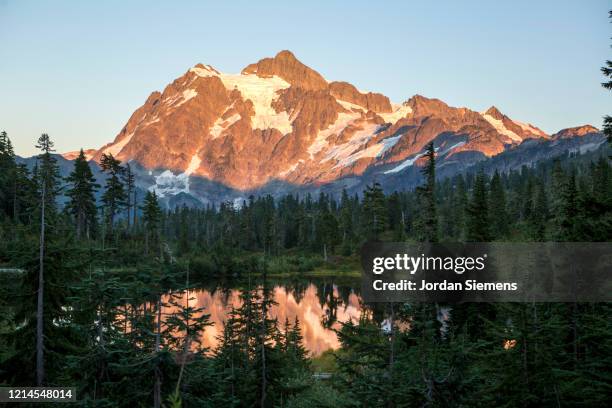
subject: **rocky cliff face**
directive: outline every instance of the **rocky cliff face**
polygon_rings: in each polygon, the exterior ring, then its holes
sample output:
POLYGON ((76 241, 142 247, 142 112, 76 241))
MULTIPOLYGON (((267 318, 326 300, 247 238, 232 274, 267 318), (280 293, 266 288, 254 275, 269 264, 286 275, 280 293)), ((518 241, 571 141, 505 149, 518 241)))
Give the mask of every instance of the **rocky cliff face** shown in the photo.
MULTIPOLYGON (((240 74, 224 74, 209 65, 198 64, 170 84, 161 92, 153 92, 142 106, 134 112, 115 140, 96 151, 92 158, 98 161, 103 153, 110 153, 122 160, 136 162, 148 175, 148 182, 161 196, 188 193, 198 196, 197 186, 204 181, 237 191, 251 191, 273 183, 289 185, 322 185, 340 179, 378 171, 382 175, 394 175, 417 163, 426 144, 433 141, 440 157, 465 161, 467 157, 491 157, 513 148, 528 139, 549 140, 549 136, 537 127, 511 119, 494 107, 480 113, 466 108, 451 107, 439 100, 416 95, 402 103, 393 103, 383 94, 360 91, 348 82, 328 82, 316 71, 303 64, 290 51, 282 51, 272 58, 265 58, 244 68, 240 74)), ((574 136, 588 131, 582 127, 567 131, 574 136)))

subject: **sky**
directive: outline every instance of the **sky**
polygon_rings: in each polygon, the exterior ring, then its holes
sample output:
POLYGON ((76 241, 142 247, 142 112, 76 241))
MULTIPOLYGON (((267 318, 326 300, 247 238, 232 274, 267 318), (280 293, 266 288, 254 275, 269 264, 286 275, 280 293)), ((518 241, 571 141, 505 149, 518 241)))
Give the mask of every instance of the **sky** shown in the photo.
POLYGON ((569 127, 588 123, 600 127, 603 115, 612 113, 612 95, 599 85, 604 80, 599 70, 606 59, 612 59, 612 25, 607 13, 612 6, 608 0, 570 1, 401 1, 195 1, 191 2, 119 1, 54 1, 0 0, 0 130, 6 130, 19 156, 35 155, 35 141, 41 133, 49 133, 59 152, 98 147, 113 140, 135 109, 142 105, 151 92, 162 89, 197 63, 212 64, 219 71, 238 74, 244 66, 289 48, 304 63, 322 74, 328 80, 346 80, 362 90, 380 92, 400 103, 415 94, 438 98, 453 106, 463 106, 480 111, 494 105, 513 119, 532 123, 550 133, 569 127))

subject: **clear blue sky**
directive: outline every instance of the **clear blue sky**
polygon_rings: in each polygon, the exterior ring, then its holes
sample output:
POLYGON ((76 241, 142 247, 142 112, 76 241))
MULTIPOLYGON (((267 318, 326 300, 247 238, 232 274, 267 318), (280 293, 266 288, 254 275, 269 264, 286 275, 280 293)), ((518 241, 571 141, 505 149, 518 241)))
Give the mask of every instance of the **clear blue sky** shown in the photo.
POLYGON ((598 69, 606 58, 612 59, 611 41, 612 27, 606 13, 612 6, 608 0, 570 1, 363 1, 281 1, 205 2, 101 1, 0 1, 0 128, 7 131, 20 155, 32 155, 34 142, 41 132, 50 133, 59 151, 98 147, 114 139, 133 111, 143 103, 151 91, 159 90, 198 62, 207 63, 224 72, 237 73, 246 65, 284 49, 291 49, 301 61, 317 70, 329 80, 347 80, 363 90, 379 91, 398 103, 417 93, 441 99, 452 105, 481 110, 493 104, 515 119, 530 122, 549 132, 586 123, 600 127, 602 115, 612 113, 612 95, 599 86, 603 79, 598 69))

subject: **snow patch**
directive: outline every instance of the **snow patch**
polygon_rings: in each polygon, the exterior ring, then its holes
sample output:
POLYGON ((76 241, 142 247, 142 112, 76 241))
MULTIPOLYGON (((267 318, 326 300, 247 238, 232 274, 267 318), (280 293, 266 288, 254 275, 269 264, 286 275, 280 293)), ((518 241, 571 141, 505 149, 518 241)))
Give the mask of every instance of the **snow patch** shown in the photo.
POLYGON ((188 167, 185 171, 185 174, 190 175, 194 173, 200 166, 201 162, 201 159, 199 158, 197 153, 193 155, 188 167))
POLYGON ((542 136, 547 136, 547 134, 531 125, 532 124, 524 123, 519 121, 513 120, 513 122, 517 124, 519 126, 525 131, 535 135, 542 136))
POLYGON ((293 172, 298 166, 300 164, 304 162, 304 160, 300 159, 286 170, 280 173, 279 172, 279 176, 283 177, 293 172))
POLYGON ((223 132, 241 118, 240 114, 236 113, 226 119, 219 118, 215 122, 211 128, 210 133, 213 139, 220 137, 223 132))
POLYGON ((112 154, 115 158, 119 154, 124 147, 128 144, 134 135, 134 132, 132 132, 129 134, 121 140, 104 149, 103 153, 106 154, 112 154))
POLYGON ((410 106, 402 104, 403 105, 392 104, 392 113, 378 113, 378 115, 384 119, 386 123, 395 123, 399 120, 406 117, 409 114, 413 112, 410 106))
POLYGON ((490 115, 481 112, 481 116, 491 124, 496 130, 499 133, 509 137, 512 141, 521 142, 522 138, 515 133, 505 127, 502 120, 496 119, 490 115))
POLYGON ((353 113, 339 113, 337 120, 326 129, 320 131, 315 139, 311 145, 310 145, 307 150, 312 160, 316 154, 325 148, 328 144, 327 140, 330 136, 339 134, 354 120, 360 116, 353 113))
POLYGON ((400 172, 402 170, 408 167, 413 165, 419 158, 425 155, 425 151, 417 154, 413 157, 404 161, 398 166, 394 168, 384 172, 384 174, 388 174, 400 172))
POLYGON ((237 211, 241 210, 246 199, 242 197, 238 197, 234 199, 232 204, 234 209, 237 211))
POLYGON ((147 126, 158 122, 161 120, 159 118, 155 118, 153 119, 148 121, 144 123, 143 122, 143 126, 147 126))
POLYGON ((362 106, 346 101, 338 99, 336 101, 344 108, 352 112, 354 110, 361 111, 365 111, 365 110, 362 106))
MULTIPOLYGON (((399 172, 404 169, 413 165, 418 159, 426 154, 426 152, 421 152, 410 158, 406 160, 399 165, 391 169, 384 172, 384 174, 390 174, 399 172)), ((464 145, 467 141, 462 141, 457 143, 442 151, 439 151, 440 147, 434 149, 439 157, 446 154, 458 147, 464 145)))
POLYGON ((196 96, 198 92, 193 89, 188 89, 179 94, 178 94, 164 100, 164 103, 175 108, 180 106, 196 96))
POLYGON ((182 100, 181 100, 174 106, 177 107, 185 103, 199 94, 193 89, 188 89, 183 91, 182 96, 182 100))
POLYGON ((220 75, 219 71, 218 71, 211 66, 209 65, 204 65, 203 68, 199 67, 195 67, 195 66, 188 71, 193 72, 196 74, 201 77, 205 77, 216 76, 220 75))
POLYGON ((238 89, 245 100, 250 99, 254 106, 255 114, 251 119, 253 129, 265 129, 274 128, 278 130, 283 134, 291 133, 293 129, 287 112, 279 112, 278 114, 272 106, 273 101, 278 97, 278 91, 288 88, 291 85, 277 76, 273 76, 269 78, 261 78, 255 75, 235 75, 221 74, 220 78, 228 90, 238 89))
POLYGON ((155 192, 157 196, 161 198, 178 194, 182 192, 189 193, 189 176, 186 172, 175 175, 170 170, 166 170, 157 176, 154 176, 155 180, 155 184, 149 187, 149 191, 155 192))
POLYGON ((285 134, 292 132, 293 130, 289 116, 286 112, 276 112, 272 105, 274 101, 278 96, 278 91, 289 88, 291 85, 279 77, 275 76, 264 78, 259 77, 253 74, 226 74, 220 73, 208 65, 204 68, 194 67, 189 70, 203 77, 218 76, 228 90, 232 90, 237 89, 245 100, 251 100, 254 106, 255 114, 251 119, 252 129, 265 129, 274 128, 285 134))
POLYGON ((462 146, 466 144, 466 141, 462 141, 455 144, 450 147, 439 153, 437 154, 440 156, 444 155, 448 153, 454 149, 458 147, 462 146))
POLYGON ((356 131, 348 142, 335 146, 328 151, 326 156, 322 161, 334 160, 338 162, 335 167, 344 167, 363 157, 374 157, 379 153, 382 146, 375 145, 361 151, 357 151, 370 140, 375 134, 380 125, 375 124, 365 123, 363 129, 356 131))

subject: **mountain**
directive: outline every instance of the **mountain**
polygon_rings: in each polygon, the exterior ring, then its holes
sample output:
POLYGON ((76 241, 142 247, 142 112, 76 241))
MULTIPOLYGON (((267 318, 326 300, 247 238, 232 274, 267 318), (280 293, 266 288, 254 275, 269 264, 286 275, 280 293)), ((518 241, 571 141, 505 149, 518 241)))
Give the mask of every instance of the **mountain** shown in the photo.
MULTIPOLYGON (((80 150, 75 150, 77 151, 72 151, 64 153, 61 156, 67 160, 74 160, 79 156, 80 152, 80 150)), ((87 160, 91 160, 93 158, 97 151, 96 149, 84 149, 84 154, 87 160)))
POLYGON ((316 71, 303 64, 289 51, 282 51, 272 58, 265 58, 244 68, 240 74, 224 74, 209 65, 197 64, 161 91, 151 93, 144 104, 133 113, 114 141, 89 154, 97 162, 104 153, 110 153, 123 161, 129 161, 138 170, 140 187, 154 190, 169 201, 190 202, 207 202, 259 192, 281 193, 286 191, 319 189, 329 185, 354 185, 370 179, 393 180, 417 165, 426 145, 433 140, 442 166, 466 168, 478 162, 519 148, 525 142, 533 140, 549 144, 555 140, 598 134, 597 129, 587 126, 565 130, 550 136, 535 126, 509 118, 493 106, 483 112, 449 106, 441 100, 416 95, 401 103, 394 103, 381 93, 365 92, 346 82, 328 81, 316 71))

